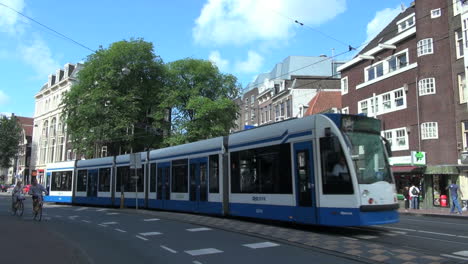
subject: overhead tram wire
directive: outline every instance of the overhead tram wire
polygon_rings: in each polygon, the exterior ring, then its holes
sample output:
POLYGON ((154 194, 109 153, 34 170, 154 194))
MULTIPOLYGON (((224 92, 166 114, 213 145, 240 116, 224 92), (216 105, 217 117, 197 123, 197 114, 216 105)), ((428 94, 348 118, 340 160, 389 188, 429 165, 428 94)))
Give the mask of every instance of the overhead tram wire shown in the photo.
MULTIPOLYGON (((285 73, 277 76, 273 79, 270 81, 279 80, 279 77, 287 76, 290 74, 303 69, 334 58, 344 55, 353 51, 353 50, 357 50, 369 44, 373 39, 369 41, 365 42, 358 46, 354 47, 350 45, 348 45, 348 50, 338 54, 334 56, 328 57, 324 59, 310 64, 302 67, 285 73)), ((459 1, 454 2, 443 7, 441 7, 441 10, 447 9, 447 8, 456 4, 462 0, 457 0, 459 1)), ((383 37, 392 34, 398 31, 398 29, 397 29, 390 31, 380 36, 383 37)), ((415 19, 415 23, 420 20, 428 17, 432 14, 429 13, 428 14, 417 19, 415 19)), ((254 87, 263 83, 264 82, 257 82, 259 83, 254 83, 252 84, 254 87)), ((330 76, 324 77, 327 78, 333 78, 333 76, 339 76, 339 74, 335 74, 330 76)), ((321 80, 316 80, 312 82, 311 83, 315 83, 320 81, 321 80)), ((299 86, 302 87, 303 85, 299 86)))
POLYGON ((88 47, 61 33, 49 27, 30 17, 20 12, 5 4, 1 2, 0 1, 0 6, 3 6, 26 18, 43 27, 53 32, 63 38, 72 42, 77 45, 90 51, 94 53, 96 51, 88 47))

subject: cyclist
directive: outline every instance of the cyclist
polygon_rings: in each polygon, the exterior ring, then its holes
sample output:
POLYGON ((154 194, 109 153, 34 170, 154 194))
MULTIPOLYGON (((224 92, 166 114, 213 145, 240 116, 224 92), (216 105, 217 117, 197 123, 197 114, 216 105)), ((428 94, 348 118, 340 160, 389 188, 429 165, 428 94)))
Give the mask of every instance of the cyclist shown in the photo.
POLYGON ((12 192, 12 209, 14 210, 16 209, 16 205, 18 201, 18 200, 23 198, 23 190, 22 181, 18 181, 15 187, 12 192))
POLYGON ((37 212, 38 208, 37 209, 38 202, 42 201, 42 194, 43 192, 47 193, 47 191, 42 185, 37 183, 37 179, 34 178, 31 183, 31 188, 30 186, 29 194, 32 195, 33 203, 33 208, 34 212, 37 212))

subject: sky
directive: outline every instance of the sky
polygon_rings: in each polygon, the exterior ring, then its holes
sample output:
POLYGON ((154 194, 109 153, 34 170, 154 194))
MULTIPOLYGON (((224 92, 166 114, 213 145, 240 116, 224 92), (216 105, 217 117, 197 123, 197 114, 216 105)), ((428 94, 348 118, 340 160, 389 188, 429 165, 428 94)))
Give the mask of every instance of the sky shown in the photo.
POLYGON ((361 48, 385 27, 404 8, 410 5, 410 0, 204 0, 98 0, 65 1, 57 0, 0 0, 0 113, 11 113, 22 116, 34 117, 35 96, 51 74, 68 63, 85 62, 89 55, 100 46, 108 48, 113 42, 135 38, 141 38, 154 44, 154 52, 166 62, 187 58, 210 60, 224 73, 233 74, 245 88, 259 73, 270 72, 276 64, 289 56, 304 56, 335 55, 336 60, 345 61, 351 59, 356 52, 348 52, 348 45, 361 48), (8 6, 47 27, 73 40, 67 39, 3 6, 8 6))

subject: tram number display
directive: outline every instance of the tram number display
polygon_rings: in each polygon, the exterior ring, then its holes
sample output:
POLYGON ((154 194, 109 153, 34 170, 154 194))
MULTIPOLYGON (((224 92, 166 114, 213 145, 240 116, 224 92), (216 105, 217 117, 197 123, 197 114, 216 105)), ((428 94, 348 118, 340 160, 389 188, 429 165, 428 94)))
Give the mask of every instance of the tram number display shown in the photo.
POLYGON ((260 196, 253 196, 252 199, 252 201, 266 201, 266 197, 260 196))

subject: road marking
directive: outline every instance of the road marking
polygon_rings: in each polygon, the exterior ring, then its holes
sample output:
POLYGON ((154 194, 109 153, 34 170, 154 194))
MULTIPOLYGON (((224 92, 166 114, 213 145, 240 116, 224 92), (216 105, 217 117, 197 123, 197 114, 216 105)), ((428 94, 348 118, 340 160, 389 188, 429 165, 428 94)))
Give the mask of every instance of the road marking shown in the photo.
POLYGON ((196 256, 203 255, 211 254, 222 253, 223 251, 213 248, 208 248, 204 249, 200 249, 196 250, 183 251, 186 253, 192 256, 196 256))
POLYGON ((80 217, 78 216, 69 216, 68 218, 72 220, 77 220, 74 218, 80 217))
POLYGON ((468 257, 468 251, 457 251, 459 252, 454 252, 451 254, 458 255, 464 257, 468 257))
POLYGON ((459 236, 461 235, 457 236, 457 237, 464 238, 468 238, 468 236, 459 236))
POLYGON ((365 235, 355 235, 357 236, 352 236, 359 239, 373 239, 378 238, 377 236, 365 235))
POLYGON ((82 222, 89 223, 91 223, 91 221, 86 220, 82 220, 82 222))
POLYGON ((142 240, 146 241, 149 239, 139 236, 140 235, 136 235, 136 237, 142 240))
POLYGON ((81 207, 83 208, 79 208, 74 211, 81 211, 89 209, 86 207, 81 207))
POLYGON ((456 235, 442 233, 432 232, 428 231, 418 230, 419 231, 417 232, 430 234, 441 235, 453 237, 456 237, 456 235))
POLYGON ((64 217, 60 215, 55 215, 55 217, 60 218, 64 217))
POLYGON ((105 215, 118 215, 120 213, 108 213, 105 215))
POLYGON ((104 208, 102 209, 95 210, 98 212, 106 211, 110 209, 104 208))
POLYGON ((242 246, 248 247, 254 249, 265 248, 279 246, 279 244, 268 242, 260 242, 262 243, 245 244, 242 246))
POLYGON ((452 258, 464 260, 468 260, 468 258, 461 257, 445 254, 441 254, 441 256, 452 258))
POLYGON ((394 227, 382 226, 382 228, 391 229, 406 231, 416 231, 418 230, 412 229, 400 228, 394 227))
POLYGON ((197 261, 193 261, 194 264, 203 264, 201 262, 197 261))
POLYGON ((143 236, 149 236, 160 235, 163 233, 157 232, 148 232, 144 233, 138 233, 143 236))
POLYGON ((153 218, 149 219, 144 219, 143 221, 147 222, 154 221, 158 221, 161 219, 156 218, 153 218))
POLYGON ((115 230, 122 233, 126 233, 127 231, 119 229, 113 229, 115 230))
POLYGON ((100 224, 106 225, 110 225, 119 224, 116 222, 105 222, 100 224))
MULTIPOLYGON (((423 220, 407 219, 404 220, 407 221, 411 221, 422 222, 435 223, 440 224, 440 222, 435 221, 423 220)), ((449 223, 451 225, 455 225, 466 226, 466 224, 461 224, 449 222, 447 222, 447 224, 449 223)))
POLYGON ((176 253, 178 252, 165 246, 161 245, 160 247, 172 253, 176 253))
POLYGON ((393 233, 397 234, 406 235, 407 233, 408 232, 398 231, 390 231, 393 233))
POLYGON ((107 225, 99 224, 98 225, 103 227, 107 227, 107 225))
POLYGON ((355 238, 342 236, 342 238, 346 239, 351 240, 357 241, 358 239, 355 238))
POLYGON ((468 245, 468 243, 459 242, 447 240, 431 238, 422 236, 412 235, 407 235, 405 236, 420 238, 433 240, 445 242, 450 243, 460 244, 464 245, 468 245))
POLYGON ((186 229, 187 231, 192 232, 197 232, 204 231, 213 230, 210 228, 194 228, 190 229, 186 229))

